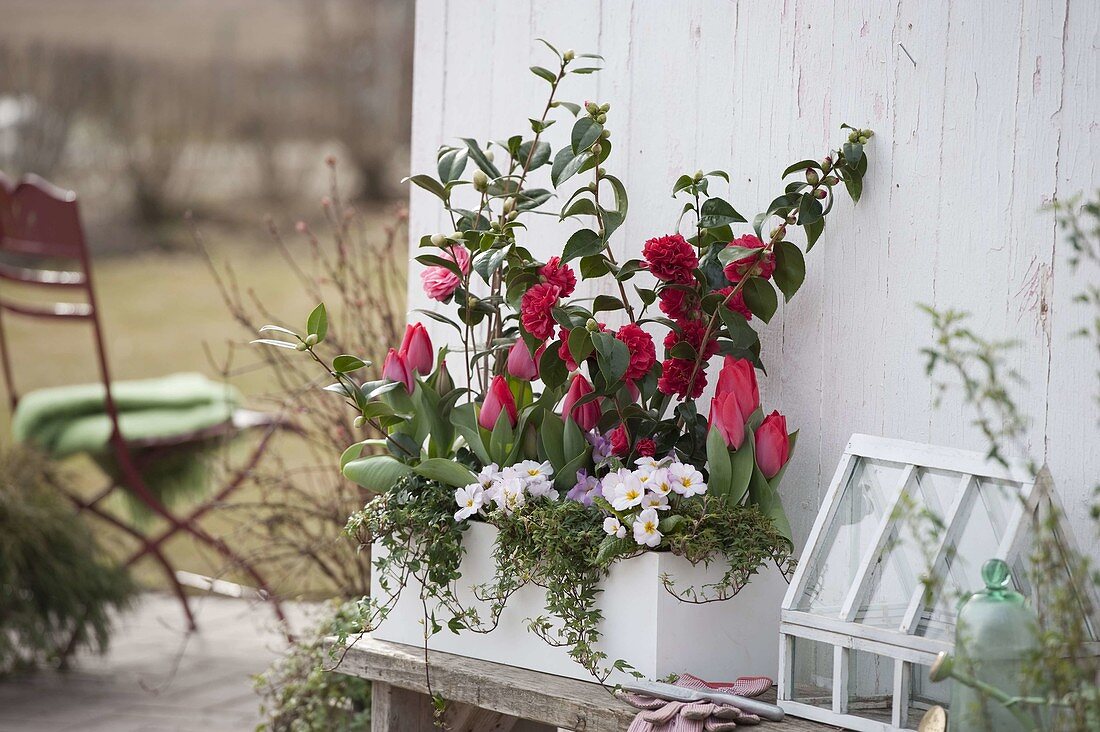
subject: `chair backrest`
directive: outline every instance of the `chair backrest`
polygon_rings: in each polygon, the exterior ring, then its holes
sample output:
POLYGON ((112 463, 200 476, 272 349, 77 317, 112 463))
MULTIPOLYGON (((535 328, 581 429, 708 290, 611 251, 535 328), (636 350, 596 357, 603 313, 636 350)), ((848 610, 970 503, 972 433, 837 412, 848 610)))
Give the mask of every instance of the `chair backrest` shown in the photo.
POLYGON ((19 397, 13 376, 12 353, 3 324, 4 315, 86 322, 92 326, 99 372, 106 391, 107 408, 117 431, 117 417, 110 389, 110 379, 103 338, 92 282, 90 262, 75 193, 57 187, 35 175, 26 175, 16 184, 0 174, 0 364, 12 409, 17 405, 19 397), (22 292, 37 290, 56 292, 61 289, 82 297, 82 301, 60 301, 42 302, 41 296, 25 303, 13 296, 16 289, 22 292))

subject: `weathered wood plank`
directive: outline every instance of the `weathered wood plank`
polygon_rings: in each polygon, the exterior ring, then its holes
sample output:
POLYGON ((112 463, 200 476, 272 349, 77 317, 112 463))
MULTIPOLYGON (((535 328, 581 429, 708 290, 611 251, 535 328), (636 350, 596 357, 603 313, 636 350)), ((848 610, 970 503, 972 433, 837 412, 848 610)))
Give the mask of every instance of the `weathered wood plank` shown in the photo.
MULTIPOLYGON (((598 685, 433 651, 428 657, 432 691, 459 705, 453 712, 451 729, 508 731, 520 719, 583 732, 623 732, 637 711, 598 685), (470 711, 471 707, 484 711, 483 715, 470 711)), ((418 648, 380 641, 364 636, 349 649, 335 671, 371 680, 375 689, 374 706, 375 724, 392 724, 396 718, 402 722, 396 726, 374 726, 373 732, 396 730, 419 732, 425 716, 430 729, 432 711, 428 702, 423 652, 418 648)), ((789 717, 779 729, 792 732, 837 729, 832 727, 789 717)), ((766 699, 775 700, 773 692, 766 699)))

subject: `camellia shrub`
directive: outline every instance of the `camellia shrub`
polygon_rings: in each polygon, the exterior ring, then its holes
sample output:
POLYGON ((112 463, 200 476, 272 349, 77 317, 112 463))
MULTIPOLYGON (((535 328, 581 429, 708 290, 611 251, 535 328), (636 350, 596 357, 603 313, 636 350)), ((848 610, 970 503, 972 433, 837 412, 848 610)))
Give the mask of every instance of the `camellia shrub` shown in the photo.
POLYGON ((400 345, 389 350, 376 381, 355 378, 368 364, 351 353, 326 360, 316 350, 329 330, 323 304, 313 311, 303 332, 267 325, 263 344, 305 352, 334 380, 327 390, 342 396, 372 436, 348 448, 340 462, 345 475, 380 494, 348 523, 353 536, 382 543, 389 555, 373 566, 385 594, 363 602, 363 624, 369 628, 387 609, 412 576, 450 617, 425 609, 427 630, 490 631, 511 593, 527 582, 547 589, 547 613, 530 626, 549 643, 564 647, 600 681, 629 665, 596 651, 600 613, 594 608, 600 581, 612 563, 648 551, 672 551, 695 563, 724 558, 729 568, 718 584, 675 592, 687 602, 730 598, 770 562, 789 570, 793 542, 778 488, 797 441, 781 413, 762 407, 756 374, 763 366, 755 323, 767 323, 805 280, 805 255, 820 239, 840 190, 857 202, 868 162, 864 147, 873 133, 846 126, 841 147, 788 166, 782 177, 795 176, 751 223, 715 190, 730 177, 721 170, 681 175, 671 186, 681 212, 676 230, 652 233, 637 259, 617 260, 610 245, 629 214, 627 187, 613 172, 609 104, 566 102, 559 94, 569 77, 598 71, 599 56, 558 51, 548 44, 556 65, 531 69, 550 88, 541 116, 531 119, 530 132, 484 145, 473 139, 439 149, 436 173, 412 175, 411 182, 436 196, 455 230, 420 237, 421 281, 426 295, 445 307, 418 313, 445 325, 455 349, 435 348, 423 323, 410 324, 400 345), (460 575, 463 530, 473 520, 498 527, 495 582, 477 590, 489 610, 461 606, 451 589, 460 575), (560 247, 544 261, 528 250, 527 219, 548 214, 566 223, 560 247), (543 135, 553 124, 572 123, 567 143, 555 151, 543 135), (713 398, 701 403, 711 362, 720 361, 713 398), (579 281, 601 294, 581 298, 579 281), (387 453, 365 455, 376 444, 387 453))
POLYGON ((130 605, 135 589, 127 573, 104 558, 89 530, 57 488, 58 474, 47 458, 31 450, 12 448, 0 452, 0 675, 40 665, 61 665, 71 652, 83 646, 101 652, 107 647, 114 614, 130 605))

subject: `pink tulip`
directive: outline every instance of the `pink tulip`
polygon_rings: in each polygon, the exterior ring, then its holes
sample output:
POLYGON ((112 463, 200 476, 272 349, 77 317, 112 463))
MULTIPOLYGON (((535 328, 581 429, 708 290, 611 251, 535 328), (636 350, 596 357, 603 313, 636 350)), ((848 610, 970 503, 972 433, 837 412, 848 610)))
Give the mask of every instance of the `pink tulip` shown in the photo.
MULTIPOLYGON (((451 296, 461 283, 461 278, 454 272, 446 267, 439 265, 433 265, 426 268, 421 274, 423 289, 429 298, 439 301, 444 301, 451 296)), ((443 248, 438 255, 443 259, 452 261, 457 264, 460 271, 465 275, 470 272, 470 253, 461 245, 456 244, 443 248)))
POLYGON ((394 382, 402 383, 408 393, 412 394, 414 387, 414 376, 405 359, 397 350, 390 348, 384 361, 382 375, 384 379, 394 382))
POLYGON ((598 399, 589 401, 578 406, 574 406, 579 400, 593 392, 592 386, 582 374, 576 372, 571 379, 569 388, 562 404, 562 414, 571 417, 582 430, 586 432, 591 430, 597 425, 601 412, 598 399))
POLYGON ((764 476, 769 480, 775 476, 786 463, 790 455, 790 442, 787 431, 785 417, 774 411, 763 420, 755 433, 756 462, 764 476))
POLYGON ((515 378, 528 381, 538 378, 538 370, 537 365, 527 345, 522 338, 518 338, 510 350, 506 365, 508 374, 515 378))
POLYGON ((760 405, 760 400, 758 386, 755 374, 755 369, 751 362, 744 358, 736 359, 731 356, 726 356, 716 384, 716 399, 729 393, 734 393, 743 418, 747 420, 760 405))
POLYGON ((399 355, 403 357, 409 369, 425 376, 431 372, 434 361, 434 353, 429 334, 423 325, 418 323, 408 325, 399 350, 399 355))
POLYGON ((743 415, 735 394, 731 392, 716 396, 711 402, 710 413, 708 420, 710 426, 717 429, 729 447, 735 450, 740 449, 744 441, 745 434, 746 416, 743 415))
POLYGON ((509 423, 513 428, 517 423, 517 408, 514 397, 505 378, 498 374, 493 380, 486 396, 478 417, 478 422, 481 427, 487 430, 492 430, 495 426, 502 411, 507 413, 509 423))

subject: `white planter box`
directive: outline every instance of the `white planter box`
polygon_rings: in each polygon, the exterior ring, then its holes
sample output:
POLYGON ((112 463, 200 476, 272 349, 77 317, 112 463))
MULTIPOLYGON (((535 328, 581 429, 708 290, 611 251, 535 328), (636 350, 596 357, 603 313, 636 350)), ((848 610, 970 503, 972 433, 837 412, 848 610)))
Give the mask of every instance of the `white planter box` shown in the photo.
MULTIPOLYGON (((648 678, 659 679, 674 673, 689 672, 709 680, 730 680, 742 675, 764 675, 776 680, 779 648, 779 608, 788 584, 774 564, 762 569, 742 591, 727 601, 696 604, 681 602, 666 590, 660 578, 669 574, 678 590, 716 583, 725 571, 717 561, 708 569, 666 552, 652 552, 614 564, 596 604, 603 614, 599 649, 607 654, 609 663, 622 658, 648 678)), ((546 615, 543 590, 530 584, 511 596, 496 628, 490 633, 441 631, 429 640, 430 649, 592 682, 593 677, 569 657, 567 648, 552 647, 527 629, 529 619, 546 615)), ((473 523, 464 535, 465 554, 458 594, 465 607, 477 607, 483 620, 488 617, 488 605, 473 598, 471 587, 491 581, 493 573, 492 549, 497 529, 485 524, 473 523)), ((373 638, 416 646, 423 646, 423 615, 418 582, 407 586, 386 619, 372 633, 373 638)), ((378 601, 387 599, 372 577, 372 594, 378 601)), ((385 550, 377 543, 372 548, 374 558, 385 556, 385 550)), ((437 620, 444 625, 449 616, 437 613, 437 620)), ((627 680, 625 675, 612 677, 612 683, 627 680)))

